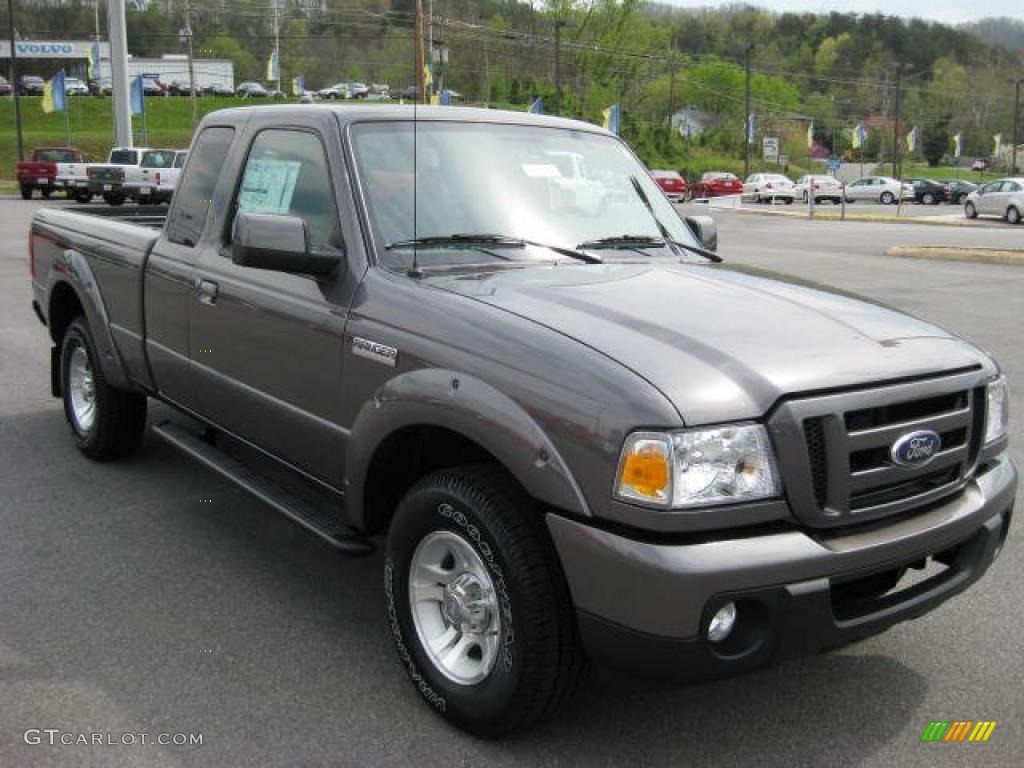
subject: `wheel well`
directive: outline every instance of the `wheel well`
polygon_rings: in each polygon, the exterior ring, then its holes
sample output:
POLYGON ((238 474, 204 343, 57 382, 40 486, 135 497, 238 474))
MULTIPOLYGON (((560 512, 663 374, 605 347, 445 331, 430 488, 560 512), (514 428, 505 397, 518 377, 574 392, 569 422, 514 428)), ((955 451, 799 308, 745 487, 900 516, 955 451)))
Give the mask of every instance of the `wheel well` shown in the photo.
POLYGON ((390 435, 377 447, 368 468, 363 503, 363 522, 366 533, 375 533, 387 527, 398 503, 410 487, 421 477, 439 469, 473 463, 500 463, 493 455, 474 441, 455 431, 431 425, 418 425, 401 429, 390 435))
POLYGON ((78 316, 84 314, 84 308, 73 288, 66 283, 57 283, 53 289, 49 305, 48 322, 51 338, 55 342, 59 344, 68 326, 78 316))

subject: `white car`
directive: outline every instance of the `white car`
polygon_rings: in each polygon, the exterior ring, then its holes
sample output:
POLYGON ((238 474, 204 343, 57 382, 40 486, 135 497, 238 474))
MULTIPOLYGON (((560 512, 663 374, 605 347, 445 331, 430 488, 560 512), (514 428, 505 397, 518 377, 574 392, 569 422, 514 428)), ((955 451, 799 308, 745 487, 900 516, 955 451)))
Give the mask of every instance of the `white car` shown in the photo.
POLYGON ((834 177, 827 175, 817 175, 809 174, 801 177, 794 186, 794 191, 797 199, 808 202, 808 190, 813 190, 813 199, 815 203, 829 201, 837 205, 842 202, 842 184, 834 177))
POLYGON ((124 188, 129 198, 136 200, 139 204, 148 204, 158 202, 158 188, 162 180, 162 173, 166 173, 173 168, 177 149, 149 149, 142 153, 141 160, 138 166, 130 166, 125 168, 124 188))
POLYGON ((872 176, 855 180, 845 186, 845 198, 847 203, 858 201, 870 201, 886 205, 891 204, 896 204, 900 199, 907 198, 913 199, 915 194, 913 186, 908 183, 902 183, 898 180, 890 177, 872 176))
POLYGON ((69 77, 64 81, 65 93, 68 95, 89 95, 89 88, 83 81, 77 78, 69 77))
POLYGON ((782 174, 764 173, 756 173, 749 176, 743 185, 743 197, 762 203, 773 202, 777 199, 791 205, 795 197, 794 185, 792 181, 782 174))
POLYGON ((964 208, 966 217, 973 219, 980 215, 990 215, 1002 217, 1010 224, 1019 224, 1024 214, 1024 177, 1003 178, 985 184, 968 195, 964 208))
POLYGON ((317 94, 322 100, 337 100, 354 98, 349 83, 345 82, 339 82, 318 91, 317 94))

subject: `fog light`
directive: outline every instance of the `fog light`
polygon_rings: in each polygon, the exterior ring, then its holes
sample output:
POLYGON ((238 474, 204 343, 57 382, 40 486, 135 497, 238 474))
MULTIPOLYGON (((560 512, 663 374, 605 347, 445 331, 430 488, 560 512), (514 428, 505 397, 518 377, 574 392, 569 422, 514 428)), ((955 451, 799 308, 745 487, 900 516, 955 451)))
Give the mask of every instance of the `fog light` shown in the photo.
POLYGON ((726 639, 734 627, 737 613, 735 603, 729 602, 718 610, 709 623, 707 633, 708 640, 713 643, 721 642, 726 639))

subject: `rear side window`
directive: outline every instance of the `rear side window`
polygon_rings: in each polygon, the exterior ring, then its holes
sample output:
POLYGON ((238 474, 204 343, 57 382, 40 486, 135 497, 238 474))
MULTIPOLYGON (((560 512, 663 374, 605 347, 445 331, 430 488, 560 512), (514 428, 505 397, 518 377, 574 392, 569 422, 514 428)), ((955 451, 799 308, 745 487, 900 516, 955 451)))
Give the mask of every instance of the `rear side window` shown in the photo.
POLYGON ((171 242, 191 247, 198 242, 204 227, 219 173, 234 137, 234 129, 227 127, 211 127, 202 131, 196 140, 192 152, 192 160, 179 185, 167 220, 166 237, 171 242))
POLYGON ((142 163, 142 167, 155 168, 170 168, 173 162, 174 151, 151 151, 143 154, 142 163))

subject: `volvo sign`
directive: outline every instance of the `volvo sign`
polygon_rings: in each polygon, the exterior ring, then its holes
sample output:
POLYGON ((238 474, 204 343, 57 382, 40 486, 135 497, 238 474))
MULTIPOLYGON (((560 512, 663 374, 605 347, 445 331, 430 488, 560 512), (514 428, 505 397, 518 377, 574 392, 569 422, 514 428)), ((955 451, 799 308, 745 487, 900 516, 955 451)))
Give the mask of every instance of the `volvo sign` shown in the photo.
MULTIPOLYGON (((20 40, 15 42, 15 50, 18 58, 55 59, 89 59, 92 41, 50 40, 20 40)), ((10 58, 10 42, 5 40, 0 42, 0 58, 10 58)), ((109 60, 109 44, 102 40, 99 44, 101 60, 109 60)))

